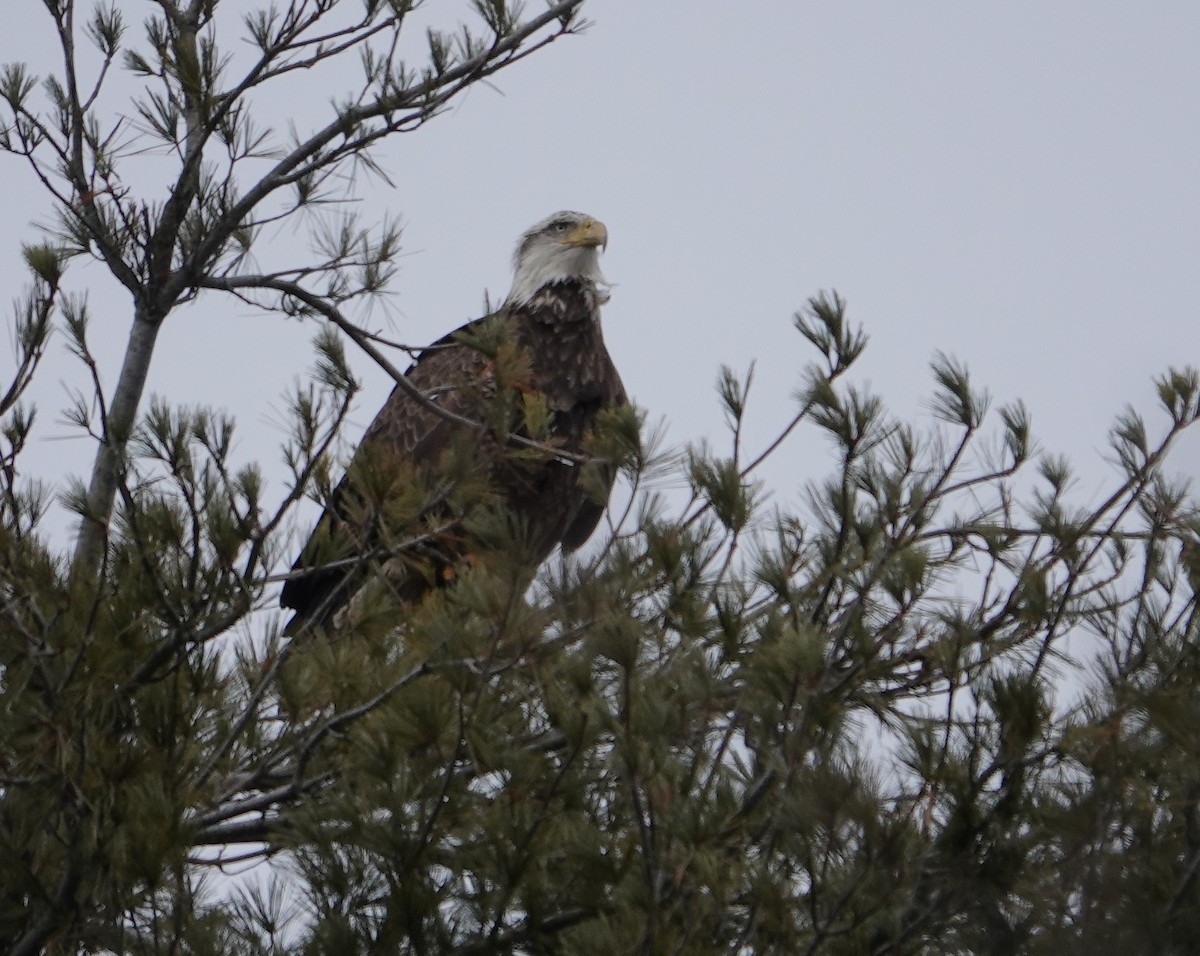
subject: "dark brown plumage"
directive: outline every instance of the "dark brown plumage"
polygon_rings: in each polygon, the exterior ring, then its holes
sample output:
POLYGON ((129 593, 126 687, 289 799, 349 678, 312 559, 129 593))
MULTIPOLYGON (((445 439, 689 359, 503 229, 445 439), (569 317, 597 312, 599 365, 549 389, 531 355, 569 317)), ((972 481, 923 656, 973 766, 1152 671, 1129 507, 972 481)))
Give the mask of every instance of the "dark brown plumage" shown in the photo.
MULTIPOLYGON (((600 411, 627 403, 624 387, 603 343, 598 311, 605 297, 596 260, 607 234, 599 223, 578 213, 559 213, 532 228, 517 247, 517 280, 505 306, 492 316, 465 326, 424 350, 405 374, 406 382, 448 414, 440 414, 398 383, 367 431, 283 589, 280 604, 296 612, 286 629, 289 634, 330 622, 381 562, 398 598, 411 602, 455 574, 457 564, 492 547, 474 531, 481 503, 506 508, 516 519, 519 554, 505 556, 532 570, 560 544, 568 552, 588 540, 606 505, 582 486, 579 456, 600 411), (529 437, 567 453, 559 456, 506 439, 509 434, 529 437), (521 290, 533 267, 537 290, 521 290), (454 419, 485 424, 482 429, 454 419)), ((604 478, 605 498, 612 479, 610 472, 604 478)))

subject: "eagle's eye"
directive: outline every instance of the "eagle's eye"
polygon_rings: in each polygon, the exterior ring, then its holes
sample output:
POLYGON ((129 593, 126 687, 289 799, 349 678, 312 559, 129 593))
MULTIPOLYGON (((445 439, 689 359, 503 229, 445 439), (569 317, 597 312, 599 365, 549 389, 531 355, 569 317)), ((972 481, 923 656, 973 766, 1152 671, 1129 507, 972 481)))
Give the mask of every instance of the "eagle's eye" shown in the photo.
POLYGON ((570 227, 570 223, 565 220, 558 220, 551 224, 551 230, 557 233, 562 233, 567 231, 570 227))

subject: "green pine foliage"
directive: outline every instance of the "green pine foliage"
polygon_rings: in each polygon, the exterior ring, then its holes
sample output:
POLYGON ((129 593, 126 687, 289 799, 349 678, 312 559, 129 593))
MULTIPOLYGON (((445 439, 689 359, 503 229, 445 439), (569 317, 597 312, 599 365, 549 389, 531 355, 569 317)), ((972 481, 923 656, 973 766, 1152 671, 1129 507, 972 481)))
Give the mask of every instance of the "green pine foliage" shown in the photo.
MULTIPOLYGON (((289 645, 272 636, 278 620, 263 573, 276 529, 264 532, 256 476, 224 467, 232 425, 215 413, 150 406, 133 443, 127 500, 118 511, 103 582, 72 580, 60 557, 27 531, 10 494, 4 533, 3 854, 19 863, 5 875, 0 926, 11 946, 41 920, 74 949, 153 952, 173 944, 208 952, 1038 952, 1096 946, 1185 953, 1196 930, 1195 635, 1195 503, 1160 470, 1166 443, 1195 419, 1198 390, 1190 372, 1164 378, 1161 439, 1130 412, 1113 430, 1123 476, 1101 507, 1085 512, 1067 503, 1065 465, 1033 454, 1027 414, 1017 405, 993 417, 961 366, 938 357, 930 406, 946 424, 923 433, 888 418, 881 402, 840 379, 863 349, 838 298, 817 297, 798 319, 807 335, 839 342, 803 373, 796 417, 833 437, 835 468, 798 505, 769 507, 754 474, 763 459, 655 451, 632 414, 613 414, 594 440, 636 491, 631 514, 584 559, 546 569, 530 592, 526 570, 498 560, 476 564, 416 608, 396 604, 384 582, 367 590, 342 630, 289 645), (235 859, 259 875, 251 890, 215 879, 235 859), (684 478, 692 495, 666 494, 684 478)), ((726 369, 718 390, 736 435, 748 390, 726 369)), ((484 508, 477 531, 498 542, 521 535, 502 511, 484 508)), ((296 397, 298 446, 313 450, 311 405, 296 397)), ((339 378, 325 376, 315 403, 337 418, 339 378)))

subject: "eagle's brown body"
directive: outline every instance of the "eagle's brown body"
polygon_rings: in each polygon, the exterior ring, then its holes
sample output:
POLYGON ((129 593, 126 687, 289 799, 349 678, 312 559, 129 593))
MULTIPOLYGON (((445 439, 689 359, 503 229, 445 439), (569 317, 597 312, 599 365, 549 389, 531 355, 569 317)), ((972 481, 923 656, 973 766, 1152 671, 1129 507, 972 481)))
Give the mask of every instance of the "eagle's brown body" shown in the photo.
POLYGON ((599 318, 600 294, 591 279, 567 277, 544 285, 526 301, 464 327, 424 350, 405 374, 406 381, 438 407, 431 408, 398 383, 367 431, 282 591, 281 604, 296 611, 288 632, 328 622, 381 563, 387 563, 387 578, 399 599, 411 602, 453 574, 455 563, 488 547, 472 537, 470 510, 479 506, 479 494, 470 502, 467 485, 517 517, 520 553, 511 557, 532 570, 559 545, 570 551, 588 540, 606 506, 581 486, 579 455, 600 411, 627 403, 624 387, 603 342, 599 318), (529 436, 525 411, 532 407, 550 412, 544 434, 529 436), (504 433, 528 436, 567 453, 560 456, 512 442, 504 433), (506 360, 479 347, 484 337, 490 343, 508 341, 506 360), (520 370, 501 382, 496 371, 507 364, 520 370), (479 332, 484 322, 501 323, 502 328, 479 332), (486 424, 482 429, 455 419, 486 424))

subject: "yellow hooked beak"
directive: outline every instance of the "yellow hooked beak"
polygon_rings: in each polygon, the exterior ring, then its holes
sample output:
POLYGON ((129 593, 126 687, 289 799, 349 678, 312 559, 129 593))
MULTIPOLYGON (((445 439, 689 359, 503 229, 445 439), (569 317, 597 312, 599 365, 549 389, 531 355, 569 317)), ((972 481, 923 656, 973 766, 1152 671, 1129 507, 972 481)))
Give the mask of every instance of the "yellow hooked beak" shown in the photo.
POLYGON ((607 244, 607 230, 603 223, 594 219, 587 219, 578 225, 560 240, 564 244, 574 246, 599 247, 604 250, 607 244))

